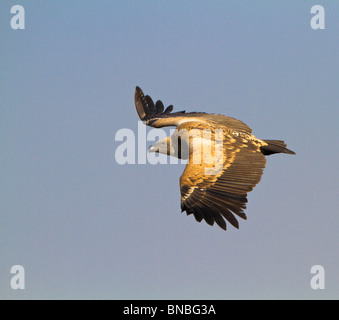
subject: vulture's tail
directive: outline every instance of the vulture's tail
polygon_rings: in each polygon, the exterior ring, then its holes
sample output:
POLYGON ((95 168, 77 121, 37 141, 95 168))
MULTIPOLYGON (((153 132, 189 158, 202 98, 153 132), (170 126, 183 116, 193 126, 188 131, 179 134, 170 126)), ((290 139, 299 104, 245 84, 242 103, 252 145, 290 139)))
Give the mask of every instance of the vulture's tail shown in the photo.
POLYGON ((265 155, 269 155, 273 154, 278 153, 295 154, 296 153, 286 148, 286 143, 285 145, 284 141, 278 140, 262 140, 268 144, 267 146, 263 146, 260 148, 262 153, 265 155))

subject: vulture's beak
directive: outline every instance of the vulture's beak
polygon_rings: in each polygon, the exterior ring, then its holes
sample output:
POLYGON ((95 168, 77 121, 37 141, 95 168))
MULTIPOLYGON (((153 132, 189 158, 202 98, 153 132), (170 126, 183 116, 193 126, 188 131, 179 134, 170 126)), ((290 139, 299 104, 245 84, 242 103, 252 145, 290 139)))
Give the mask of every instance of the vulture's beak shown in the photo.
POLYGON ((169 137, 168 137, 164 139, 159 141, 153 145, 149 147, 149 152, 152 152, 165 154, 170 155, 169 149, 170 145, 169 146, 170 140, 169 142, 169 137))
POLYGON ((157 152, 158 149, 159 148, 153 145, 151 145, 148 150, 149 153, 156 152, 157 152))

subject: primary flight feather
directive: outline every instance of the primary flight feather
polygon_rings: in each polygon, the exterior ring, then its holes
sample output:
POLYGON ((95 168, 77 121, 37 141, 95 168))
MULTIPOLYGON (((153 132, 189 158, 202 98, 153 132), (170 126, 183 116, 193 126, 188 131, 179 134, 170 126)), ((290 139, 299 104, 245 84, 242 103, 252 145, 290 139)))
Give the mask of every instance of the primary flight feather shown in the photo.
POLYGON ((287 148, 282 140, 260 140, 251 134, 252 130, 242 121, 222 115, 195 112, 187 113, 183 111, 172 113, 173 109, 172 105, 165 109, 163 104, 159 99, 155 104, 150 96, 144 94, 140 88, 136 86, 135 97, 135 104, 139 117, 149 126, 157 128, 175 125, 176 129, 173 135, 162 140, 150 147, 149 151, 161 153, 183 159, 189 159, 186 167, 180 178, 181 206, 182 211, 186 211, 187 215, 193 214, 198 223, 204 220, 210 225, 216 224, 226 231, 226 220, 235 227, 240 228, 235 215, 246 220, 245 212, 247 200, 247 193, 251 191, 260 180, 266 163, 265 156, 277 153, 296 154, 287 148))

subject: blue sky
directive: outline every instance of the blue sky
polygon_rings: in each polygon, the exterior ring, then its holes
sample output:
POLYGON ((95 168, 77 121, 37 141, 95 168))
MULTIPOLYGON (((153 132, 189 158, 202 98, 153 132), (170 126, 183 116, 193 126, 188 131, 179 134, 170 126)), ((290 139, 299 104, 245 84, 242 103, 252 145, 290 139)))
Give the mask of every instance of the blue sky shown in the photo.
POLYGON ((337 139, 339 66, 339 3, 332 1, 107 1, 20 1, 25 10, 25 30, 12 30, 10 26, 12 1, 2 1, 0 5, 0 97, 0 213, 0 297, 8 299, 213 299, 335 299, 339 298, 338 210, 334 201, 338 195, 338 159, 337 139), (240 221, 240 230, 230 228, 225 232, 180 213, 179 179, 184 165, 118 165, 115 159, 115 151, 121 142, 114 141, 116 132, 123 127, 137 132, 138 118, 134 105, 134 91, 136 84, 155 99, 162 99, 165 105, 174 104, 175 110, 202 111, 236 117, 249 125, 259 139, 284 139, 297 156, 278 155, 270 156, 261 182, 248 196, 247 221, 240 221), (310 287, 311 267, 319 264, 325 268, 326 290, 314 290, 310 287), (25 290, 12 290, 10 268, 18 263, 26 269, 25 290), (315 4, 324 5, 326 30, 312 30, 310 9, 315 4))

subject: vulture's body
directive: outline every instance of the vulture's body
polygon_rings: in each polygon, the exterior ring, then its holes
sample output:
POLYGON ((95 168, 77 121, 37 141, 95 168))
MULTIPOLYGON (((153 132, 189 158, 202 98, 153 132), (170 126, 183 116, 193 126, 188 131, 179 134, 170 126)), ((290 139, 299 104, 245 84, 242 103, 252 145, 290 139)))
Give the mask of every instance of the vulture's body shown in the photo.
POLYGON ((174 106, 170 106, 165 110, 160 99, 155 104, 149 96, 145 96, 140 88, 136 86, 135 99, 136 109, 141 120, 145 121, 146 125, 157 128, 175 125, 176 129, 172 136, 160 141, 151 147, 150 151, 162 153, 184 159, 188 159, 188 163, 180 179, 181 205, 182 211, 186 211, 187 215, 193 214, 198 223, 204 219, 210 226, 216 222, 221 228, 226 230, 226 224, 225 219, 235 227, 239 227, 236 215, 246 220, 245 210, 247 201, 247 195, 260 180, 266 163, 265 155, 280 153, 294 154, 294 152, 286 148, 286 144, 279 140, 260 140, 251 134, 252 130, 244 123, 236 119, 221 115, 196 112, 189 113, 181 112, 171 113, 174 106))

